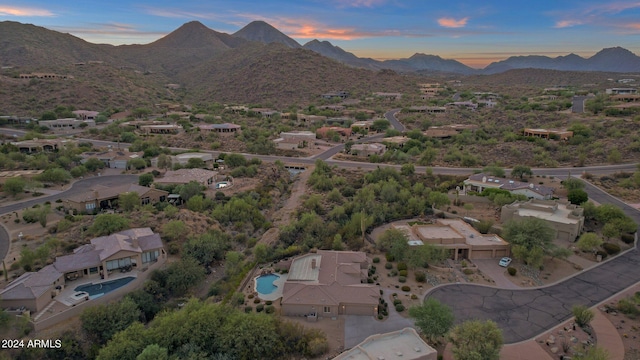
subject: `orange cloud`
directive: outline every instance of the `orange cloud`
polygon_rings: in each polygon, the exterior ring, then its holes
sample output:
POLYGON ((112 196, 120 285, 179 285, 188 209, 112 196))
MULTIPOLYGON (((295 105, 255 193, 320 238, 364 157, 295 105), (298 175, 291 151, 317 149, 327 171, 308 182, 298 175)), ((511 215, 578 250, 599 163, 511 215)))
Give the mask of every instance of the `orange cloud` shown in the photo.
POLYGON ((27 17, 50 17, 55 15, 51 11, 44 9, 25 7, 18 7, 12 6, 0 5, 0 15, 10 16, 27 17))
POLYGON ((457 20, 453 18, 449 18, 445 17, 437 20, 439 25, 443 27, 450 28, 460 28, 465 27, 467 23, 469 18, 467 17, 457 20))

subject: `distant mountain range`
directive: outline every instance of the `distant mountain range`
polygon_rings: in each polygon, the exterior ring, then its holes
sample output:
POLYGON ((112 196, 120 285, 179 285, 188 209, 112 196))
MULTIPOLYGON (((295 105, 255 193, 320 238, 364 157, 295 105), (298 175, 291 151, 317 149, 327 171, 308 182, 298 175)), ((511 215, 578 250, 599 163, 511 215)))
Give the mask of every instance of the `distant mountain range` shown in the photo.
POLYGON ((0 23, 0 33, 7 34, 0 41, 0 51, 3 55, 1 61, 3 66, 33 64, 41 65, 90 59, 103 59, 110 62, 121 62, 125 65, 134 64, 145 68, 165 71, 169 74, 175 74, 186 68, 192 67, 228 50, 249 46, 253 43, 272 44, 281 44, 291 49, 306 49, 349 66, 373 70, 388 69, 403 73, 418 72, 438 72, 468 75, 475 74, 495 74, 514 69, 532 68, 567 71, 640 72, 640 57, 623 48, 617 47, 604 49, 588 59, 574 54, 553 58, 545 56, 514 56, 504 60, 492 63, 483 69, 474 69, 455 60, 442 58, 438 56, 418 53, 406 59, 379 61, 369 58, 361 58, 326 41, 313 40, 302 45, 264 21, 253 21, 234 34, 217 32, 196 21, 187 23, 164 37, 150 44, 117 46, 92 44, 67 34, 57 38, 60 33, 31 25, 5 21, 0 23))

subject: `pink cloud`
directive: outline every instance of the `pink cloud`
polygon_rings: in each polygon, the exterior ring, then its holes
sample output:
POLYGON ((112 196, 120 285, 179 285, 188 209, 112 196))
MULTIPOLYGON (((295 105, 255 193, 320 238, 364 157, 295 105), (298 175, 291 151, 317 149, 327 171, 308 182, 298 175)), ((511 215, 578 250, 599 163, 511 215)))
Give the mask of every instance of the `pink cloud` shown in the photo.
POLYGON ((469 18, 467 17, 457 20, 453 18, 444 17, 437 20, 439 25, 443 27, 450 28, 460 28, 465 27, 467 23, 469 18))
POLYGON ((26 7, 20 7, 12 6, 0 5, 0 15, 10 16, 27 17, 47 17, 56 16, 50 11, 45 9, 26 7))
POLYGON ((565 28, 583 24, 583 22, 579 20, 560 20, 562 21, 557 21, 554 27, 557 28, 565 28))
POLYGON ((370 7, 378 6, 383 4, 387 1, 385 0, 339 0, 341 1, 336 1, 339 7, 343 8, 344 7, 367 7, 372 8, 370 7))

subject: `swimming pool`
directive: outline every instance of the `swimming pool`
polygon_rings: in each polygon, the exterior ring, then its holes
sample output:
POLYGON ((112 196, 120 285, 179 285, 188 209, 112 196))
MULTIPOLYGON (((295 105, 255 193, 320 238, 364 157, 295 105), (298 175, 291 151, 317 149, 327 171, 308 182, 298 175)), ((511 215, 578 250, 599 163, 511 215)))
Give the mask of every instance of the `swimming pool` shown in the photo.
POLYGON ((78 286, 73 290, 78 291, 84 291, 90 294, 90 299, 94 299, 119 288, 127 284, 136 278, 134 277, 125 277, 120 279, 110 280, 95 284, 91 283, 78 286))
POLYGON ((256 290, 259 294, 266 295, 273 293, 278 287, 274 285, 274 281, 280 278, 280 276, 275 274, 265 274, 267 275, 262 275, 256 278, 256 290))

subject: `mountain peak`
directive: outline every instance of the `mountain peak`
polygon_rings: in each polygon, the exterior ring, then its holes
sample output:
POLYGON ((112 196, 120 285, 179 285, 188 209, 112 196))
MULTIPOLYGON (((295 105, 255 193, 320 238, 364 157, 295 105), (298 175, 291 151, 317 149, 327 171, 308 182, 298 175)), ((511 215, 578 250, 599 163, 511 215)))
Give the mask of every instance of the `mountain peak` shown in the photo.
POLYGON ((233 36, 245 39, 247 40, 261 42, 266 44, 273 43, 280 43, 292 48, 301 48, 300 44, 277 29, 264 21, 259 20, 253 21, 235 33, 234 32, 233 36))

